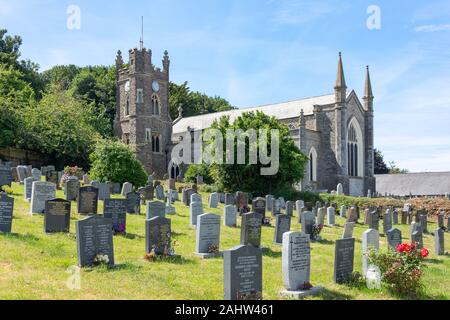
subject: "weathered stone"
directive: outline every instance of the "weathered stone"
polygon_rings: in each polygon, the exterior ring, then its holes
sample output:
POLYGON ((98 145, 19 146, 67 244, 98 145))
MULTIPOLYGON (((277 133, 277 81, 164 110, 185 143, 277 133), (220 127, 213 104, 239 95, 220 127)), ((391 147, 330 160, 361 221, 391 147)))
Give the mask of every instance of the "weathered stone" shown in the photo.
POLYGON ((388 247, 389 248, 393 250, 396 250, 398 245, 402 243, 402 235, 400 230, 396 228, 391 228, 393 229, 388 230, 386 234, 386 236, 388 247))
POLYGON ((327 210, 327 222, 329 226, 334 226, 335 224, 335 211, 334 207, 328 207, 327 210))
POLYGON ((157 255, 168 255, 171 249, 171 220, 160 216, 156 216, 152 218, 145 221, 146 235, 146 253, 154 252, 157 255))
POLYGON ((346 239, 354 237, 353 236, 353 231, 355 224, 354 222, 346 222, 344 226, 344 230, 343 232, 342 239, 346 239))
POLYGON ((216 208, 218 207, 219 199, 219 194, 215 192, 209 195, 209 199, 208 204, 209 208, 216 208))
POLYGON ((140 194, 136 192, 130 192, 126 194, 126 208, 127 213, 133 214, 137 214, 139 215, 141 211, 141 201, 140 194))
POLYGON ((197 218, 198 216, 203 214, 203 206, 201 202, 200 202, 195 201, 190 203, 190 219, 191 227, 193 227, 195 228, 197 224, 197 218))
POLYGON ((310 240, 308 235, 297 232, 287 232, 283 234, 282 265, 282 275, 284 288, 289 291, 295 291, 304 289, 304 285, 310 283, 310 273, 311 257, 310 240))
POLYGON ((241 228, 241 232, 240 241, 241 245, 251 245, 256 247, 260 247, 261 243, 261 232, 262 220, 260 215, 252 212, 242 215, 241 228))
POLYGON ((235 205, 228 205, 224 206, 224 225, 230 227, 236 227, 237 223, 237 210, 235 205))
POLYGON ((334 282, 339 284, 344 283, 350 280, 352 276, 354 268, 354 260, 355 238, 347 238, 345 239, 340 239, 336 240, 335 245, 334 273, 333 276, 334 282))
POLYGON ((291 201, 287 201, 286 204, 286 215, 291 216, 293 216, 293 202, 291 201))
POLYGON ((10 233, 12 228, 13 215, 14 203, 14 198, 7 196, 6 194, 0 193, 0 233, 10 233))
POLYGON ((106 218, 111 219, 112 223, 112 227, 114 232, 120 234, 126 233, 126 214, 127 204, 126 199, 114 199, 108 198, 104 200, 103 211, 103 217, 106 218))
POLYGON ((70 202, 62 199, 54 199, 52 200, 48 200, 45 202, 44 231, 46 233, 69 233, 70 229, 70 222, 71 206, 70 202))
POLYGON ((362 233, 362 275, 365 276, 368 270, 368 256, 370 252, 370 250, 378 250, 379 248, 379 233, 377 230, 373 229, 369 229, 362 233))
POLYGON ((30 214, 39 213, 44 213, 45 207, 45 202, 48 200, 54 199, 56 195, 56 184, 48 182, 34 181, 32 185, 31 203, 30 208, 30 214))
POLYGON ((435 249, 436 255, 445 255, 444 240, 444 230, 443 228, 439 228, 434 231, 435 245, 435 249))
POLYGON ((126 182, 122 185, 122 189, 121 194, 124 198, 126 195, 126 194, 133 191, 133 185, 131 183, 127 182, 126 182))
POLYGON ((313 213, 310 211, 305 211, 301 213, 302 233, 305 234, 311 235, 312 233, 314 222, 315 217, 313 213))
POLYGON ((98 189, 92 186, 84 186, 79 188, 79 195, 77 201, 77 210, 79 214, 97 214, 98 204, 98 189))
POLYGON ((165 217, 165 205, 163 202, 157 201, 151 201, 147 203, 146 208, 146 219, 149 220, 155 217, 165 217))
POLYGON ((280 244, 280 246, 283 242, 283 235, 285 232, 289 232, 291 227, 291 216, 285 215, 281 215, 281 214, 276 216, 276 219, 274 233, 274 243, 276 244, 280 244))
POLYGON ((209 258, 214 257, 220 254, 220 221, 221 217, 219 215, 208 213, 207 213, 197 216, 196 249, 195 254, 203 258, 209 258))

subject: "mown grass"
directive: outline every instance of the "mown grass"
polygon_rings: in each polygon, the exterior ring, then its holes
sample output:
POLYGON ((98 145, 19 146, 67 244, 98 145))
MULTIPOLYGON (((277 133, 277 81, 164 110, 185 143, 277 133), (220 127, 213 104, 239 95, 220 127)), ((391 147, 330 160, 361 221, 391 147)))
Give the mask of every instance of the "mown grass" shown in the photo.
MULTIPOLYGON (((127 215, 127 235, 114 237, 116 267, 112 269, 102 268, 83 268, 81 272, 81 290, 72 290, 66 285, 69 275, 66 271, 69 267, 77 264, 75 230, 75 221, 84 218, 76 213, 76 204, 72 202, 72 214, 70 234, 58 234, 48 235, 43 232, 43 215, 29 216, 29 203, 23 199, 23 185, 13 184, 15 202, 12 234, 0 234, 0 299, 181 299, 223 299, 223 258, 201 260, 193 254, 195 246, 195 230, 189 228, 189 209, 180 202, 175 203, 177 215, 171 216, 172 222, 173 239, 177 241, 176 252, 182 258, 169 261, 149 262, 143 259, 145 247, 145 216, 127 215)), ((352 287, 334 284, 332 280, 334 255, 334 242, 342 235, 344 220, 336 217, 338 227, 325 227, 322 233, 323 242, 312 244, 311 283, 325 287, 323 294, 311 299, 397 299, 384 290, 372 290, 362 287, 352 287)), ((437 257, 434 253, 434 237, 428 233, 424 238, 424 243, 431 253, 424 281, 426 288, 424 299, 448 299, 450 295, 450 255, 437 257)), ((263 227, 262 236, 262 245, 270 249, 263 255, 263 299, 279 299, 279 293, 282 289, 281 256, 281 247, 273 244, 274 227, 263 227)), ((221 226, 221 251, 239 245, 240 229, 221 226)), ((356 238, 355 271, 361 271, 361 234, 368 226, 356 225, 354 232, 356 238)), ((224 206, 220 204, 218 209, 208 209, 205 204, 204 211, 221 214, 224 206)), ((402 231, 404 239, 409 236, 409 226, 397 225, 402 231)), ((301 231, 296 216, 292 221, 292 230, 301 231)), ((450 247, 450 235, 446 234, 445 244, 448 251, 450 247)), ((386 248, 385 237, 380 237, 380 248, 386 248)), ((202 193, 203 201, 206 205, 208 193, 202 193)), ((437 226, 431 222, 428 230, 432 230, 437 226)), ((63 197, 63 191, 57 191, 57 197, 63 197)), ((146 212, 143 205, 140 212, 146 212)), ((103 209, 100 201, 99 212, 103 209)))

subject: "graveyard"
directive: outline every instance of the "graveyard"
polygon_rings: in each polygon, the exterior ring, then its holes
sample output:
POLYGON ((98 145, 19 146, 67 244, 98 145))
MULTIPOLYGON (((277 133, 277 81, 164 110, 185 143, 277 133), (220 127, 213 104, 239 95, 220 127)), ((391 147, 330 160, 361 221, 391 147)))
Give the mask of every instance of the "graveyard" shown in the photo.
MULTIPOLYGON (((176 213, 165 217, 171 219, 172 246, 175 256, 151 262, 145 259, 146 209, 143 204, 140 209, 141 214, 126 214, 126 234, 113 236, 115 266, 82 267, 80 275, 80 290, 72 290, 67 284, 72 268, 77 265, 76 222, 87 218, 77 213, 77 201, 71 201, 70 233, 44 233, 44 216, 40 214, 30 215, 30 203, 24 199, 24 186, 13 181, 11 194, 14 199, 13 221, 11 233, 0 233, 0 299, 150 299, 173 300, 181 299, 220 300, 224 298, 224 257, 219 255, 204 260, 196 254, 196 230, 191 227, 189 207, 180 200, 172 203, 176 213)), ((346 220, 336 214, 334 226, 325 226, 320 234, 321 241, 311 241, 310 284, 323 288, 319 294, 305 299, 341 299, 386 300, 399 298, 382 289, 368 289, 365 283, 337 284, 333 281, 333 267, 336 241, 341 238, 346 220)), ((271 216, 271 226, 262 225, 261 237, 262 257, 262 299, 290 299, 279 294, 283 289, 282 262, 282 246, 274 243, 275 218, 271 216)), ((449 285, 450 255, 435 255, 435 241, 432 233, 423 234, 423 244, 430 252, 424 277, 425 291, 421 299, 449 299, 449 285)), ((217 208, 208 208, 209 193, 200 191, 204 212, 220 215, 220 241, 219 250, 223 252, 240 244, 241 218, 237 218, 237 227, 224 226, 223 204, 219 203, 217 208)), ((363 224, 363 218, 353 228, 354 247, 354 271, 362 272, 362 234, 369 227, 363 224)), ((290 231, 301 231, 298 215, 294 209, 290 231)), ((408 239, 410 225, 399 224, 394 225, 403 233, 403 240, 408 239)), ((387 240, 384 235, 380 235, 379 248, 387 248, 387 240)), ((436 221, 430 219, 427 230, 436 230, 436 221)), ((103 201, 98 201, 98 217, 103 211, 103 201)), ((65 198, 63 190, 56 190, 56 198, 65 198)), ((450 236, 445 237, 445 248, 450 248, 450 236)), ((113 194, 111 199, 123 199, 123 196, 113 194)), ((380 234, 383 227, 380 222, 380 234)))

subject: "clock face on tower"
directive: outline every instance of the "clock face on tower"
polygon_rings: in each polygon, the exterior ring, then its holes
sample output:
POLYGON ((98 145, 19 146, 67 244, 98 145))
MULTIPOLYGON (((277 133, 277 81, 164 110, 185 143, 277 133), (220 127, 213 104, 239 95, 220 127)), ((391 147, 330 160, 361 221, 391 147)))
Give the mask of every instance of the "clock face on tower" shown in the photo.
POLYGON ((152 84, 152 90, 157 93, 158 91, 159 93, 160 88, 159 83, 157 81, 153 81, 152 84))

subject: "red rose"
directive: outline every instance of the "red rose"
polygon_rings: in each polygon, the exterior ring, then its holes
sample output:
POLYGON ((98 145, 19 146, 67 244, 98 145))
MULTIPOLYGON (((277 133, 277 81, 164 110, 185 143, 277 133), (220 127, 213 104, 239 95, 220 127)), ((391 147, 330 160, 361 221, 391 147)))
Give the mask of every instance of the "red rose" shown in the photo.
POLYGON ((408 253, 413 249, 413 245, 411 245, 405 244, 405 250, 404 251, 408 253))
POLYGON ((422 248, 420 252, 421 257, 425 258, 429 255, 429 251, 425 248, 422 248))
POLYGON ((398 244, 397 247, 397 252, 401 253, 404 252, 405 248, 404 249, 404 244, 398 244))

